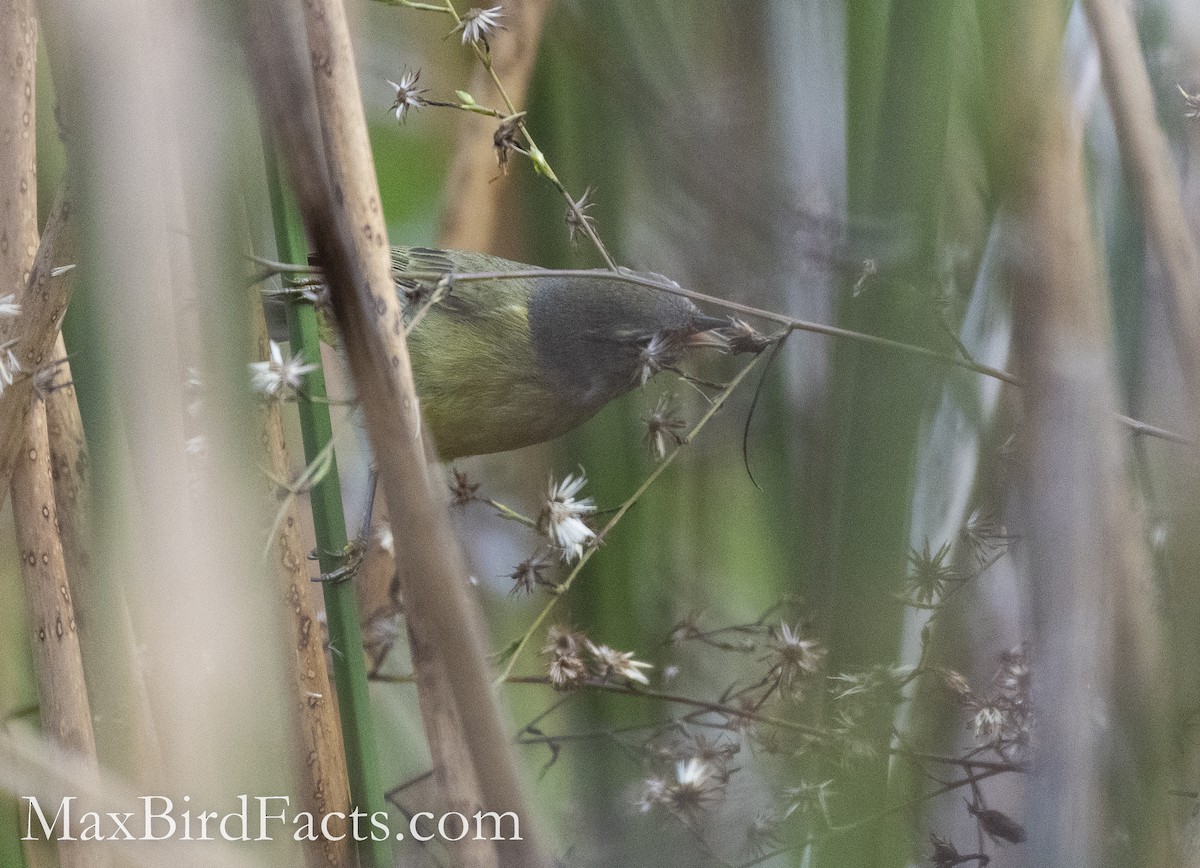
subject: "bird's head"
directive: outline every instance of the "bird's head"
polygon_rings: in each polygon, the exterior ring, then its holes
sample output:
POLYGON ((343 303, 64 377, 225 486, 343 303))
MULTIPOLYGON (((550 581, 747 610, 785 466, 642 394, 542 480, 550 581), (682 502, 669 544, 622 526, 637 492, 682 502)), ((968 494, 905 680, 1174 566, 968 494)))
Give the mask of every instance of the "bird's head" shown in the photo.
POLYGON ((730 320, 708 316, 686 299, 665 290, 617 281, 545 278, 537 282, 529 298, 529 325, 534 347, 543 369, 558 381, 561 390, 574 396, 581 407, 598 407, 638 385, 660 370, 673 368, 690 350, 701 347, 727 348, 727 342, 720 331, 730 326, 730 320))

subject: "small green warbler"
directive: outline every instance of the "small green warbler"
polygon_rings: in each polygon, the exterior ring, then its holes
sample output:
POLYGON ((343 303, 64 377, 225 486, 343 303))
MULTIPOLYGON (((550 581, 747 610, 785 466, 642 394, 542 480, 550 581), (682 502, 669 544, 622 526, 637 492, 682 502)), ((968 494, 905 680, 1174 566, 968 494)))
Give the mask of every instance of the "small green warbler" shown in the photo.
POLYGON ((683 297, 632 282, 577 275, 454 281, 452 276, 435 291, 436 280, 411 278, 414 272, 434 272, 445 275, 536 270, 531 266, 480 253, 419 248, 393 248, 391 259, 407 322, 419 317, 408 336, 408 348, 423 416, 442 460, 510 450, 556 438, 585 422, 610 401, 641 384, 660 370, 673 368, 690 350, 701 347, 729 348, 723 331, 733 326, 733 320, 708 316, 683 297))

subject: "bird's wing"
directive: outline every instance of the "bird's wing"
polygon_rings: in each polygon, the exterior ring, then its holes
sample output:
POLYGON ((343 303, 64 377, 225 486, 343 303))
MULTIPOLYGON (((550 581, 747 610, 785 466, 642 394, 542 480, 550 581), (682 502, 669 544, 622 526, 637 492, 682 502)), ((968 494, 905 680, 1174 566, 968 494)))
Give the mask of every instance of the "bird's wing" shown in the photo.
MULTIPOLYGON (((534 267, 490 255, 474 252, 417 247, 394 247, 391 253, 394 278, 406 305, 434 291, 439 278, 434 279, 410 277, 413 273, 424 272, 446 275, 467 273, 504 272, 529 270, 534 267)), ((468 319, 479 316, 495 308, 494 297, 496 293, 522 292, 523 283, 501 280, 463 282, 454 285, 438 304, 438 309, 447 314, 468 319)))

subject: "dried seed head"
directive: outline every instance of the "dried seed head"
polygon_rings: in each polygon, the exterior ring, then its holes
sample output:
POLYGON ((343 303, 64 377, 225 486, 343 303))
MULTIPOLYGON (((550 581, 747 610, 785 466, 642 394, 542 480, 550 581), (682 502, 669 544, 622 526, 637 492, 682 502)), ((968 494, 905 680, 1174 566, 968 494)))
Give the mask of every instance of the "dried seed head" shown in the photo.
POLYGON ((675 781, 668 786, 663 797, 663 802, 671 811, 687 821, 693 822, 713 807, 723 796, 724 785, 711 765, 696 757, 678 761, 675 767, 675 781))
POLYGON ((773 343, 773 339, 759 332, 742 320, 736 318, 731 320, 731 325, 721 330, 728 342, 730 352, 735 354, 748 353, 759 354, 773 343))
POLYGON ((635 660, 631 652, 618 652, 605 645, 596 645, 587 640, 586 648, 592 659, 594 674, 602 680, 607 681, 615 677, 637 682, 647 686, 650 682, 643 671, 653 668, 651 664, 635 660))
POLYGON ((314 363, 304 364, 302 354, 298 353, 289 359, 284 359, 280 345, 274 341, 269 341, 269 360, 249 364, 252 377, 252 389, 273 400, 280 400, 291 396, 302 384, 304 376, 320 366, 314 363))
POLYGON ((545 553, 540 551, 519 564, 509 576, 514 584, 509 594, 532 593, 534 586, 544 586, 549 587, 553 584, 543 575, 543 571, 549 568, 552 559, 545 553))
POLYGON ((961 582, 965 579, 950 561, 950 544, 945 542, 935 553, 931 551, 929 542, 926 537, 922 551, 911 549, 909 556, 909 572, 905 586, 905 596, 914 603, 923 606, 932 606, 939 602, 950 587, 961 582))
POLYGON ((675 414, 673 406, 673 396, 668 395, 659 399, 652 414, 642 420, 646 426, 644 439, 655 456, 660 460, 664 458, 670 448, 681 446, 684 441, 683 431, 686 427, 686 422, 675 414))
POLYGON ((564 216, 568 232, 569 239, 572 244, 577 244, 580 235, 587 235, 594 231, 595 219, 586 212, 595 205, 589 199, 593 189, 589 186, 578 200, 568 199, 569 203, 564 216))
POLYGON ((794 695, 798 686, 797 682, 805 676, 817 672, 826 654, 825 650, 817 640, 803 639, 799 624, 794 628, 782 622, 778 631, 772 629, 769 654, 761 659, 769 664, 768 678, 776 682, 781 692, 794 695))
POLYGON ((480 483, 471 483, 467 473, 452 467, 453 482, 449 485, 454 506, 464 507, 477 499, 476 494, 480 487, 480 483))
POLYGON ((462 45, 475 44, 482 44, 486 50, 491 51, 487 39, 488 34, 497 29, 504 29, 500 21, 504 14, 501 5, 496 5, 489 8, 473 7, 464 13, 459 24, 452 32, 462 32, 462 45))
POLYGON ((406 69, 398 82, 387 81, 396 91, 395 99, 389 110, 395 113, 397 120, 401 122, 405 121, 408 111, 418 109, 428 103, 423 96, 428 90, 417 86, 420 75, 420 69, 413 73, 406 69))
POLYGON ((561 551, 563 560, 568 562, 582 557, 585 545, 590 544, 596 535, 582 518, 595 512, 595 504, 591 498, 575 499, 587 482, 586 476, 581 473, 577 476, 571 473, 559 483, 550 480, 545 504, 539 517, 537 528, 561 551))
POLYGON ((587 669, 583 660, 576 656, 568 655, 563 655, 554 657, 549 666, 549 678, 554 689, 562 691, 575 690, 587 681, 587 669))
POLYGON ((496 153, 497 163, 503 175, 507 173, 509 160, 512 152, 525 153, 519 144, 518 135, 521 129, 520 124, 525 113, 519 113, 503 120, 498 126, 493 135, 493 146, 496 153))

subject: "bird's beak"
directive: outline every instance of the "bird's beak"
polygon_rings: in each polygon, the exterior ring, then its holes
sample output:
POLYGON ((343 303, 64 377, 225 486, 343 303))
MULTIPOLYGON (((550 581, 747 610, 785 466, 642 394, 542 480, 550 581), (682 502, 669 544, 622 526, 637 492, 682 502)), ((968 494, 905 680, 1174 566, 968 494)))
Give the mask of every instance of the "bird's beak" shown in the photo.
POLYGON ((727 329, 731 323, 730 319, 707 316, 702 314, 693 319, 692 327, 693 331, 684 340, 684 345, 690 348, 700 348, 707 347, 725 351, 729 350, 729 340, 722 330, 727 329))

